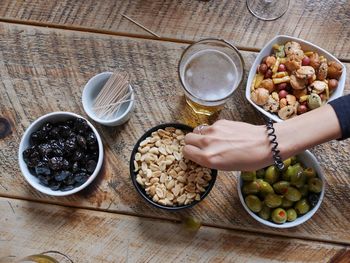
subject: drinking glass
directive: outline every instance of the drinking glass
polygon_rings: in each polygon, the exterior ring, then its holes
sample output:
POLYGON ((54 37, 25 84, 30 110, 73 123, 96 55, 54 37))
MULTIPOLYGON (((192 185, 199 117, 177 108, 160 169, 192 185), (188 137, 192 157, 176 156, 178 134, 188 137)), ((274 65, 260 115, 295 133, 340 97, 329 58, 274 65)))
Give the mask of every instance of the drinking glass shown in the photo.
POLYGON ((253 15, 262 20, 270 21, 271 20, 275 20, 282 16, 288 9, 289 5, 289 0, 246 0, 247 7, 248 9, 253 15))
POLYGON ((187 47, 181 56, 178 68, 179 77, 184 91, 187 104, 197 113, 209 116, 222 109, 225 103, 231 96, 236 89, 242 82, 244 73, 244 63, 241 55, 237 48, 225 40, 215 39, 203 39, 187 47))

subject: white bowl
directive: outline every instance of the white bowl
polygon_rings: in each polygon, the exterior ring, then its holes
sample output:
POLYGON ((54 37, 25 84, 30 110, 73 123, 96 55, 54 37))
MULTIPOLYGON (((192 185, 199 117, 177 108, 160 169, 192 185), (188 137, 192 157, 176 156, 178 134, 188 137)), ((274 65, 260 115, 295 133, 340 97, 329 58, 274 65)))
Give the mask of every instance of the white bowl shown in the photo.
POLYGON ((305 167, 309 168, 313 168, 317 173, 318 177, 322 180, 323 184, 322 188, 317 205, 315 206, 308 212, 304 215, 299 217, 295 220, 291 222, 287 222, 282 224, 277 224, 270 221, 265 220, 261 218, 256 214, 251 211, 246 204, 242 193, 242 189, 243 181, 240 176, 241 173, 239 171, 238 192, 239 198, 245 210, 256 220, 264 225, 276 228, 289 228, 297 226, 305 222, 311 218, 316 212, 319 208, 321 204, 324 197, 325 187, 325 182, 324 173, 317 160, 313 154, 309 151, 306 151, 297 155, 299 160, 305 167))
POLYGON ((340 62, 337 58, 325 50, 307 41, 298 38, 282 35, 278 35, 265 45, 263 49, 259 53, 254 62, 249 72, 248 79, 246 87, 246 97, 249 102, 259 111, 266 116, 270 118, 276 122, 282 122, 283 120, 276 114, 271 113, 265 110, 261 107, 255 104, 251 99, 250 94, 251 85, 257 69, 264 57, 273 54, 273 44, 281 44, 285 43, 289 41, 295 41, 299 43, 304 51, 315 51, 324 56, 329 61, 335 61, 343 66, 343 71, 338 83, 338 87, 334 91, 330 97, 328 101, 331 101, 343 95, 345 85, 346 75, 346 68, 344 64, 340 62))
POLYGON ((32 175, 23 159, 23 151, 30 147, 30 138, 31 134, 39 129, 45 122, 49 122, 53 123, 63 121, 68 119, 74 117, 85 119, 80 115, 68 112, 53 112, 40 117, 34 121, 26 130, 22 137, 19 147, 18 157, 19 163, 20 168, 23 175, 29 184, 37 190, 45 194, 53 196, 65 196, 73 194, 83 189, 89 185, 95 178, 98 174, 102 166, 104 153, 102 141, 99 134, 92 124, 88 120, 87 122, 96 136, 98 144, 99 151, 99 155, 97 163, 95 170, 85 183, 71 190, 67 191, 59 191, 61 190, 54 191, 47 187, 39 183, 39 179, 33 175, 32 175))
POLYGON ((89 80, 85 86, 83 92, 82 97, 82 101, 83 107, 86 113, 90 118, 99 123, 106 126, 116 126, 121 125, 128 121, 130 117, 135 105, 134 101, 135 97, 133 89, 131 85, 129 85, 129 91, 131 92, 130 101, 123 103, 119 111, 116 115, 111 118, 107 119, 103 119, 97 116, 94 110, 92 109, 94 101, 97 96, 109 78, 113 73, 111 72, 103 72, 96 75, 89 80))

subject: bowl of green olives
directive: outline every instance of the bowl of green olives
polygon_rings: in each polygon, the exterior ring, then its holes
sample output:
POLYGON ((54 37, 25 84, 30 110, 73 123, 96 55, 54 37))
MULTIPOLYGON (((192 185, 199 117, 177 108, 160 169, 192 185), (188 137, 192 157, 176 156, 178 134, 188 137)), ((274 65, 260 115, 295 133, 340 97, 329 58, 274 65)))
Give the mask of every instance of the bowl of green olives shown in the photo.
POLYGON ((316 213, 322 202, 325 190, 325 181, 322 169, 314 155, 309 150, 283 161, 286 167, 281 172, 273 165, 264 168, 256 171, 242 171, 239 176, 238 191, 239 197, 242 204, 245 209, 254 219, 263 224, 271 227, 280 228, 288 228, 297 226, 307 221, 316 213))

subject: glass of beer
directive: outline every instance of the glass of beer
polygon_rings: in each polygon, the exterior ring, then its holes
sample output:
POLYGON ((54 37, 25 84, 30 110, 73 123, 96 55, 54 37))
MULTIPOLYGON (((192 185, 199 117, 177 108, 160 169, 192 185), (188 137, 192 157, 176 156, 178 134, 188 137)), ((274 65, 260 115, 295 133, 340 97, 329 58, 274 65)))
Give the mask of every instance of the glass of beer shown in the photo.
POLYGON ((178 68, 179 76, 180 80, 185 92, 186 102, 196 113, 210 116, 223 108, 225 103, 230 97, 243 80, 244 70, 244 63, 241 55, 237 48, 226 41, 218 39, 203 39, 187 47, 181 56, 178 68))

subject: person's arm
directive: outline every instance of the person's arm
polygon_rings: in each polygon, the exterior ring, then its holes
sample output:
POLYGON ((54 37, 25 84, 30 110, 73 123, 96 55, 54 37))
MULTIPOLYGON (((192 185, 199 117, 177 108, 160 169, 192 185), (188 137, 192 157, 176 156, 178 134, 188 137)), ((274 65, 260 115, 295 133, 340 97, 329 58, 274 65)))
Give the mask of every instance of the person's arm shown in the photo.
MULTIPOLYGON (((185 140, 186 144, 183 151, 185 157, 207 167, 223 170, 239 170, 246 171, 255 170, 264 167, 273 163, 271 147, 265 126, 258 126, 240 122, 221 120, 210 126, 206 126, 201 130, 201 134, 198 134, 198 129, 193 133, 186 134, 185 140)), ((319 108, 283 122, 274 124, 278 144, 278 148, 281 152, 281 157, 285 159, 313 146, 334 139, 338 139, 342 137, 342 131, 336 114, 332 106, 327 104, 319 108)))

